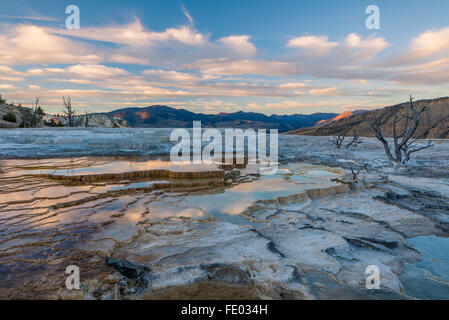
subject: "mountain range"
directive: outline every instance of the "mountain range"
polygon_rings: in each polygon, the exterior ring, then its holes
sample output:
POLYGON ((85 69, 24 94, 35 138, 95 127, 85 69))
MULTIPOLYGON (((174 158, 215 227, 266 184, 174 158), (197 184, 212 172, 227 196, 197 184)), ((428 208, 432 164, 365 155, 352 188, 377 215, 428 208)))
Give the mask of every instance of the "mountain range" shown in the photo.
POLYGON ((277 129, 281 132, 285 132, 301 128, 310 127, 323 120, 328 120, 338 115, 334 113, 317 113, 309 115, 298 114, 288 115, 278 115, 274 114, 269 116, 261 113, 247 112, 240 111, 232 113, 205 114, 192 112, 182 109, 177 109, 165 106, 157 105, 143 108, 129 108, 121 109, 106 113, 106 115, 126 120, 129 127, 174 128, 187 128, 192 127, 193 121, 201 121, 203 127, 213 127, 218 128, 223 127, 236 128, 273 129, 277 129))
MULTIPOLYGON (((124 127, 155 128, 191 128, 194 121, 201 121, 203 127, 228 128, 278 129, 281 133, 301 128, 310 127, 321 121, 331 119, 338 115, 334 113, 317 113, 309 115, 298 114, 290 115, 273 115, 269 116, 260 113, 246 112, 241 111, 233 113, 206 114, 190 112, 184 109, 177 109, 166 106, 156 105, 143 108, 126 108, 104 113, 92 113, 88 115, 88 127, 109 127, 113 128, 124 127)), ((19 127, 23 120, 22 117, 24 111, 30 112, 32 109, 6 104, 0 104, 0 128, 12 128, 19 127), (13 113, 16 119, 14 122, 6 121, 2 118, 9 113, 13 113)), ((73 121, 75 126, 80 127, 85 126, 85 115, 81 114, 75 116, 73 121)), ((60 116, 46 115, 47 120, 52 119, 65 125, 66 119, 60 116)), ((44 127, 43 121, 37 126, 44 127)))
MULTIPOLYGON (((400 104, 370 111, 363 110, 347 111, 341 114, 329 113, 316 113, 309 115, 298 114, 288 115, 280 115, 274 114, 269 116, 261 113, 242 112, 210 114, 196 113, 183 109, 172 108, 167 106, 157 105, 141 108, 126 108, 104 113, 89 114, 89 127, 125 127, 158 128, 191 128, 194 121, 201 121, 203 127, 228 128, 278 129, 280 133, 285 133, 302 135, 331 136, 341 135, 344 131, 349 135, 354 135, 371 137, 375 136, 367 121, 368 117, 377 116, 383 113, 387 113, 387 120, 383 126, 385 136, 392 136, 393 120, 392 116, 396 111, 400 115, 404 115, 408 101, 400 104)), ((426 107, 427 111, 423 113, 421 123, 415 135, 427 138, 449 139, 449 97, 434 99, 421 100, 414 102, 417 107, 426 107)), ((0 104, 0 128, 11 128, 18 127, 22 122, 22 107, 4 104, 0 104), (9 113, 15 114, 16 122, 6 121, 4 117, 9 113)), ((85 126, 85 116, 79 115, 74 118, 75 126, 85 126)), ((398 131, 401 130, 402 123, 398 123, 398 131)))

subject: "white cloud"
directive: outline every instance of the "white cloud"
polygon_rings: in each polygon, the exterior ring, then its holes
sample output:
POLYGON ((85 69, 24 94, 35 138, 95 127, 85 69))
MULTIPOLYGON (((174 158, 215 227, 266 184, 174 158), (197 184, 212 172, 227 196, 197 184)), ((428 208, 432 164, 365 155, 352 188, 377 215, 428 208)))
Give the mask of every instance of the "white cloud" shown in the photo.
POLYGON ((300 72, 296 65, 288 62, 274 61, 237 60, 232 60, 224 58, 217 59, 202 59, 190 65, 191 68, 198 69, 207 74, 231 76, 234 75, 258 75, 277 76, 294 75, 300 72))
POLYGON ((0 35, 0 89, 15 93, 14 99, 31 98, 36 93, 32 90, 40 90, 59 105, 62 92, 83 100, 79 103, 110 106, 131 105, 135 102, 174 99, 169 103, 182 105, 182 101, 204 99, 215 102, 198 106, 204 109, 217 110, 230 100, 239 97, 254 97, 268 99, 283 99, 279 102, 259 103, 251 106, 261 111, 279 108, 284 109, 330 107, 330 102, 321 102, 326 98, 339 100, 350 95, 360 97, 389 97, 404 93, 403 82, 436 85, 449 83, 449 28, 424 32, 410 41, 410 45, 394 55, 395 61, 382 61, 381 54, 389 45, 386 39, 377 36, 365 37, 352 33, 337 41, 324 36, 307 36, 291 39, 287 46, 298 50, 285 49, 290 55, 279 55, 261 60, 253 58, 260 53, 248 35, 229 35, 213 41, 211 36, 193 29, 193 18, 190 25, 172 28, 158 32, 149 30, 136 18, 131 24, 113 26, 89 27, 74 31, 21 24, 5 27, 0 35), (110 62, 148 65, 148 70, 134 72, 126 66, 120 68, 104 64, 110 62), (390 84, 399 83, 395 92, 382 90, 376 86, 376 81, 383 81, 386 88, 390 84), (84 40, 106 41, 118 46, 106 46, 102 43, 84 40), (14 65, 26 65, 25 71, 14 70, 14 65), (312 82, 303 81, 304 75, 311 78, 312 82), (339 79, 338 85, 333 81, 327 79, 339 79))
POLYGON ((14 85, 8 84, 0 84, 0 89, 13 89, 15 88, 14 85))
POLYGON ((1 66, 0 64, 0 73, 2 73, 14 76, 20 76, 24 75, 24 74, 18 71, 17 71, 10 67, 6 66, 1 66))
POLYGON ((382 51, 389 46, 389 45, 385 39, 380 37, 363 39, 355 33, 350 33, 346 38, 344 45, 345 53, 349 53, 352 59, 359 61, 366 61, 371 59, 378 53, 382 51))
POLYGON ((109 79, 122 76, 126 76, 130 74, 129 72, 125 70, 120 68, 104 66, 104 65, 79 64, 63 68, 38 68, 28 69, 25 74, 29 76, 45 76, 56 75, 61 74, 65 78, 68 76, 84 78, 93 79, 109 79))
POLYGON ((278 87, 282 88, 291 89, 305 88, 307 85, 303 83, 293 82, 295 83, 284 83, 279 85, 278 87))
POLYGON ((165 71, 167 70, 143 70, 142 74, 150 78, 156 79, 161 81, 184 82, 194 82, 202 80, 202 78, 195 76, 191 74, 182 72, 178 72, 173 70, 165 71))
POLYGON ((20 72, 17 71, 9 67, 0 65, 0 81, 11 82, 20 82, 24 80, 24 73, 20 72))
POLYGON ((5 33, 0 35, 0 64, 39 64, 72 63, 95 64, 103 62, 150 65, 157 64, 166 67, 178 64, 182 61, 192 61, 197 59, 214 57, 251 58, 256 54, 257 49, 250 41, 250 37, 246 35, 235 35, 223 37, 216 41, 210 41, 210 35, 199 32, 195 30, 192 23, 187 26, 172 27, 161 31, 155 31, 145 28, 140 20, 136 17, 132 22, 122 25, 112 25, 96 27, 85 26, 79 30, 67 30, 63 28, 49 27, 42 27, 34 25, 5 25, 5 33), (118 46, 106 47, 100 42, 111 43, 118 46))
POLYGON ((76 62, 87 63, 98 62, 103 58, 92 51, 85 45, 81 43, 48 33, 44 28, 32 25, 26 25, 20 24, 12 26, 3 26, 4 34, 0 35, 0 64, 14 65, 23 64, 58 63, 72 63, 76 62))
POLYGON ((378 53, 385 49, 389 45, 384 38, 378 37, 371 37, 364 39, 354 33, 352 33, 347 36, 343 42, 330 42, 327 36, 312 36, 312 35, 295 38, 290 40, 287 45, 289 47, 293 47, 303 49, 312 60, 319 58, 327 57, 331 59, 330 62, 337 65, 339 62, 358 61, 366 61, 371 59, 378 53))
POLYGON ((68 68, 67 71, 74 74, 78 75, 84 78, 101 79, 120 76, 125 76, 129 74, 129 72, 123 69, 119 68, 115 68, 109 67, 102 65, 76 65, 68 68))
POLYGON ((447 53, 449 50, 449 27, 438 30, 430 30, 423 33, 419 35, 412 40, 410 54, 414 58, 425 58, 432 55, 440 53, 447 53))
POLYGON ((303 36, 301 37, 294 38, 289 41, 287 45, 289 47, 294 47, 298 48, 305 49, 308 54, 315 56, 324 56, 326 55, 339 44, 336 42, 332 42, 328 41, 328 36, 303 36))
POLYGON ((27 75, 34 76, 40 76, 58 73, 63 73, 67 71, 66 69, 60 68, 34 68, 32 69, 28 69, 26 72, 27 75))
POLYGON ((221 38, 220 41, 225 47, 229 49, 233 52, 238 54, 239 56, 252 57, 256 54, 256 48, 253 44, 249 42, 250 37, 246 35, 241 35, 237 36, 230 36, 221 38))
POLYGON ((206 43, 208 37, 195 31, 191 26, 182 26, 175 28, 169 28, 161 32, 150 31, 145 29, 140 20, 136 17, 133 22, 126 25, 122 25, 99 27, 85 27, 79 30, 75 33, 71 30, 48 28, 48 33, 70 36, 82 39, 93 40, 126 45, 133 47, 143 47, 151 44, 155 44, 173 41, 187 45, 200 46, 206 43))
POLYGON ((313 95, 324 96, 335 96, 340 94, 338 88, 333 87, 329 87, 327 88, 319 88, 311 89, 310 88, 309 93, 313 95))

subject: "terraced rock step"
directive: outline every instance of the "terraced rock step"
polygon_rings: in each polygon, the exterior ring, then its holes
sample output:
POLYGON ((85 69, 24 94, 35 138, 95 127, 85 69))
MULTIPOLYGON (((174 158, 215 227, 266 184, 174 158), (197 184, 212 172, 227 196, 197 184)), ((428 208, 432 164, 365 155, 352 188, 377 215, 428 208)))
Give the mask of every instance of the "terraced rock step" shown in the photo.
MULTIPOLYGON (((302 163, 280 164, 278 174, 271 176, 259 176, 256 168, 249 165, 226 167, 175 167, 168 163, 138 159, 90 158, 2 161, 0 200, 0 298, 123 299, 189 298, 194 299, 236 298, 249 299, 380 298, 408 298, 407 283, 402 283, 404 266, 418 262, 420 253, 406 240, 411 237, 431 235, 448 235, 443 225, 448 215, 445 181, 425 178, 411 181, 402 176, 361 173, 357 182, 339 183, 351 179, 344 170, 302 163), (65 290, 65 267, 74 264, 80 268, 83 289, 76 292, 65 290), (375 264, 381 269, 382 290, 372 293, 365 289, 366 267, 375 264), (172 177, 160 177, 167 172, 174 172, 172 177)), ((426 280, 441 285, 441 279, 433 276, 426 280)), ((446 292, 440 288, 439 297, 446 292)))
POLYGON ((279 175, 270 179, 259 177, 255 167, 240 165, 240 170, 235 169, 237 164, 222 169, 220 165, 200 166, 174 165, 166 161, 137 159, 129 160, 109 158, 77 158, 71 159, 2 161, 0 200, 0 280, 0 297, 11 297, 12 292, 19 297, 54 297, 59 287, 64 284, 66 263, 76 264, 90 274, 104 274, 107 267, 104 263, 104 256, 111 255, 118 248, 134 242, 149 225, 177 217, 183 219, 212 219, 216 216, 238 215, 255 201, 293 195, 320 185, 324 188, 335 185, 328 178, 338 176, 341 172, 331 169, 322 180, 316 180, 313 172, 321 168, 312 166, 283 167, 279 175), (296 171, 302 174, 301 183, 294 182, 296 171), (277 185, 276 191, 272 192, 271 188, 277 185))
POLYGON ((173 164, 169 161, 156 161, 116 161, 100 165, 96 165, 86 168, 78 168, 70 170, 56 170, 44 176, 55 179, 68 181, 92 183, 104 181, 112 181, 152 179, 186 179, 190 180, 195 179, 218 178, 225 179, 225 172, 217 165, 173 164))

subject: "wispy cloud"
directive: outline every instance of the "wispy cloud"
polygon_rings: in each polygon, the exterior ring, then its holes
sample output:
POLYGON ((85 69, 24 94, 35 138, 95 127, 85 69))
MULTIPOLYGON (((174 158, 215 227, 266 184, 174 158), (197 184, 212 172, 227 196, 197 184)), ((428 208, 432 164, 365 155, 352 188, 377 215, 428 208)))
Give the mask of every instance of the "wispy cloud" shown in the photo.
POLYGON ((329 41, 328 36, 313 36, 311 35, 294 38, 288 41, 287 46, 288 47, 299 49, 298 53, 304 53, 312 60, 320 58, 331 58, 330 62, 334 63, 340 61, 366 61, 371 59, 389 46, 388 42, 383 38, 379 37, 369 37, 364 39, 355 33, 351 33, 342 41, 329 41))
POLYGON ((188 11, 183 3, 181 3, 181 9, 183 13, 187 18, 189 21, 190 26, 193 27, 194 25, 194 21, 192 17, 188 11))
POLYGON ((22 16, 8 15, 4 15, 0 14, 0 18, 3 19, 25 20, 28 21, 41 21, 56 22, 60 22, 64 20, 60 19, 46 16, 22 16))

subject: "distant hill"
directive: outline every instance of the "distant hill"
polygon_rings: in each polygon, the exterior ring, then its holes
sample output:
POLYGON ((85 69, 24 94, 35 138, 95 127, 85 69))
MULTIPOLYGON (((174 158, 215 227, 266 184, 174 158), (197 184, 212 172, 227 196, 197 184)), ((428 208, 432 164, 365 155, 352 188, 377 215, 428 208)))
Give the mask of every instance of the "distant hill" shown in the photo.
POLYGON ((342 113, 331 119, 326 120, 322 120, 316 123, 317 126, 321 126, 329 124, 329 123, 344 119, 350 118, 351 116, 367 112, 366 110, 357 110, 353 111, 346 111, 342 113))
MULTIPOLYGON (((388 121, 384 124, 383 129, 387 138, 393 135, 393 115, 396 110, 399 114, 404 114, 408 101, 397 105, 362 113, 354 114, 339 120, 333 121, 329 121, 321 125, 303 129, 295 130, 288 132, 290 134, 324 136, 335 136, 341 134, 347 128, 350 135, 356 135, 370 137, 375 136, 366 119, 372 115, 377 116, 383 113, 388 113, 392 116, 387 115, 388 121)), ((420 136, 425 133, 424 138, 428 138, 445 139, 449 138, 449 97, 416 101, 415 105, 421 107, 426 106, 428 110, 423 113, 421 122, 415 136, 420 136), (445 120, 438 124, 435 128, 430 129, 434 124, 445 117, 445 120)), ((398 129, 399 133, 404 124, 399 122, 398 129)))
POLYGON ((205 114, 192 112, 182 109, 177 109, 165 106, 156 105, 143 108, 128 108, 116 110, 106 114, 108 115, 124 119, 130 127, 174 128, 187 128, 192 127, 193 121, 201 121, 203 127, 213 127, 217 128, 222 127, 236 128, 273 129, 278 129, 280 133, 314 125, 320 121, 330 119, 338 115, 333 113, 317 113, 309 115, 296 114, 292 115, 273 115, 269 116, 260 113, 246 112, 241 111, 233 113, 205 114))

